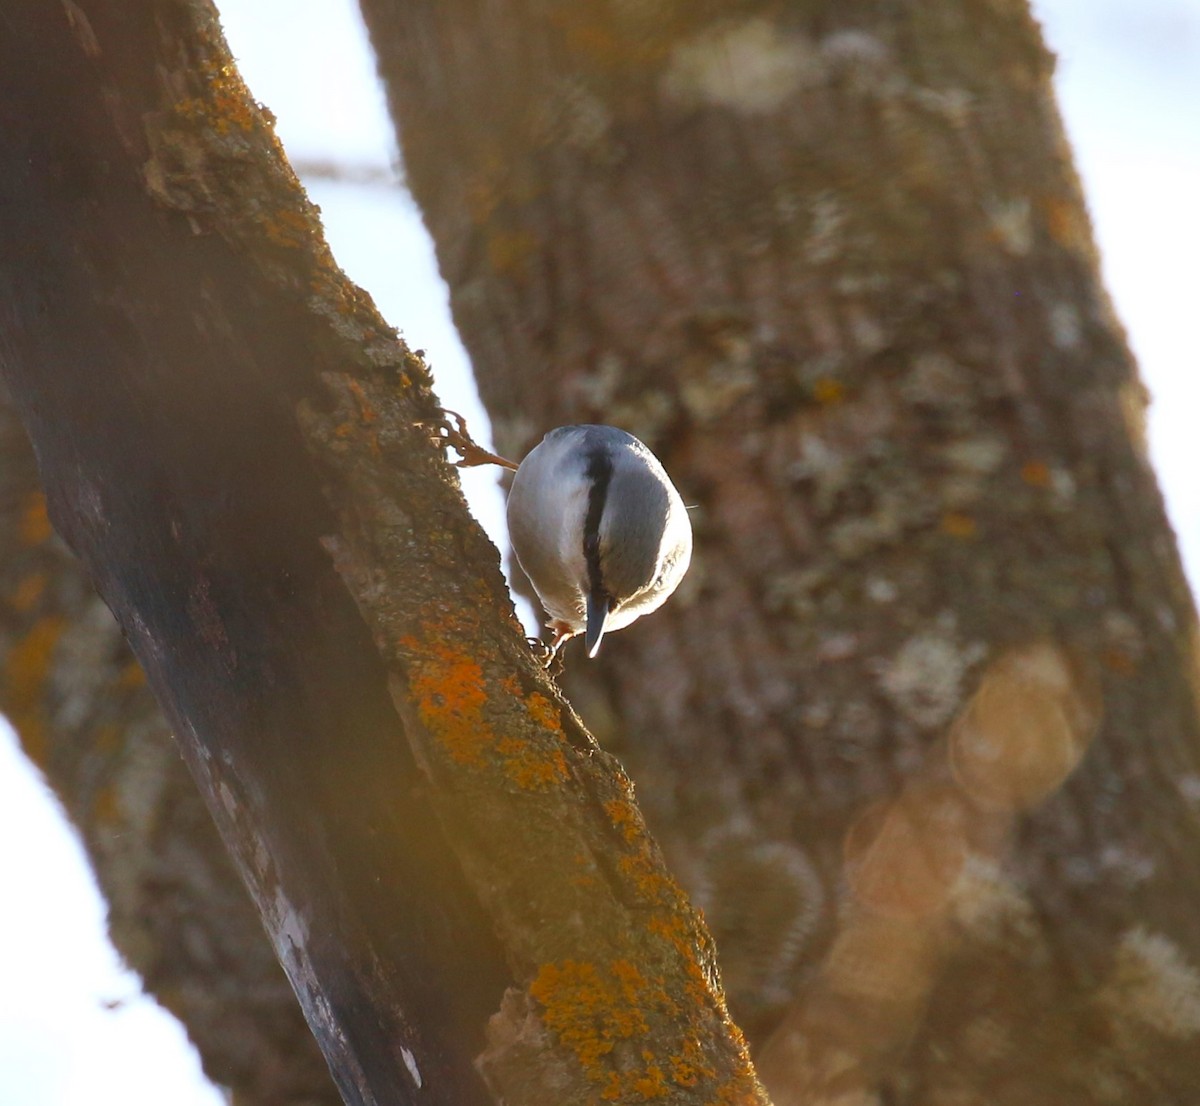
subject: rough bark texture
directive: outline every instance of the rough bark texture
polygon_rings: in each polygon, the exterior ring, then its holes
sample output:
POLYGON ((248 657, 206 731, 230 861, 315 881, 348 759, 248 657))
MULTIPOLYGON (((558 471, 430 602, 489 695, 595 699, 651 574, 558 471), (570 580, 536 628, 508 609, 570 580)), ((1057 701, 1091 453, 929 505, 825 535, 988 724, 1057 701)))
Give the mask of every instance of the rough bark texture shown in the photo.
POLYGON ((80 834, 108 907, 108 933, 121 956, 140 976, 147 991, 179 1017, 198 1048, 208 1077, 228 1090, 238 1106, 303 1106, 341 1101, 253 907, 117 623, 76 560, 52 533, 28 441, 8 401, 0 401, 0 707, 16 729, 23 749, 45 775, 80 834))
POLYGON ((1200 851, 1196 828, 1200 791, 1194 611, 1141 439, 1142 388, 1100 282, 1091 233, 1049 86, 1053 63, 1023 0, 563 4, 546 0, 362 0, 398 125, 408 177, 433 236, 501 451, 518 457, 555 424, 610 421, 640 435, 659 453, 694 511, 698 548, 689 581, 667 608, 606 642, 598 664, 567 652, 569 694, 605 747, 625 761, 654 830, 713 928, 734 1013, 749 1033, 774 1102, 1067 1103, 1194 1101, 1200 1033, 1200 851))
MULTIPOLYGON (((143 666, 348 1103, 583 1103, 603 1099, 764 1103, 715 978, 711 943, 645 833, 626 778, 591 740, 524 644, 494 558, 422 424, 437 414, 425 369, 333 265, 309 206, 225 51, 211 5, 200 0, 16 2, 0 15, 0 115, 6 140, 0 154, 0 368, 35 450, 51 521, 88 570, 143 666)), ((63 614, 38 621, 8 652, 18 724, 68 726, 43 686, 80 634, 63 614)), ((43 516, 28 501, 29 546, 45 539, 43 516)), ((58 581, 27 584, 21 600, 36 606, 58 581)))

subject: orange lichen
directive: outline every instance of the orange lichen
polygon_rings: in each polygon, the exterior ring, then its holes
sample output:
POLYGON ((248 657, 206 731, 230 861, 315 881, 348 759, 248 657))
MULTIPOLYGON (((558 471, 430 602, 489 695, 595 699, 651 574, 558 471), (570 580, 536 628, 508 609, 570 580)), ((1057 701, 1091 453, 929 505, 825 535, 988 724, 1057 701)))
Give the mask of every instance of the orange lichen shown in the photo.
POLYGON ((110 784, 99 789, 96 794, 93 805, 94 818, 99 825, 111 825, 121 820, 121 803, 117 789, 114 785, 110 784))
POLYGON ((50 672, 55 648, 66 625, 66 620, 58 616, 48 616, 37 621, 10 652, 6 668, 3 693, 3 704, 27 754, 36 762, 43 760, 46 750, 45 717, 43 702, 46 680, 50 672))
POLYGON ((309 240, 310 247, 319 246, 318 251, 313 259, 316 269, 315 275, 310 279, 309 288, 318 301, 317 309, 332 307, 333 311, 341 318, 355 317, 363 303, 354 286, 350 284, 327 257, 325 246, 314 238, 309 240))
POLYGON ((678 889, 645 850, 619 858, 618 867, 631 881, 642 897, 649 902, 663 904, 675 899, 678 889))
POLYGON ((720 1086, 713 1101, 713 1106, 748 1106, 762 1101, 756 1092, 756 1082, 751 1072, 747 1054, 746 1064, 734 1077, 720 1086))
POLYGON ((117 677, 116 683, 119 688, 127 690, 143 687, 146 683, 146 674, 138 661, 132 660, 122 667, 117 677))
POLYGON ((50 538, 53 532, 49 518, 45 496, 41 491, 35 491, 27 495, 18 524, 18 536, 21 543, 26 546, 35 546, 41 544, 50 538))
POLYGON ((600 1064, 601 1058, 612 1052, 617 1040, 648 1031, 648 1027, 641 1012, 617 1007, 619 992, 610 979, 606 978, 595 964, 569 960, 543 965, 530 987, 530 993, 543 1007, 543 1020, 562 1042, 570 1048, 590 1076, 600 1064))
POLYGON ((689 1087, 694 1086, 702 1079, 712 1079, 716 1074, 713 1068, 704 1062, 703 1049, 699 1038, 693 1034, 685 1036, 678 1054, 671 1058, 671 1078, 678 1086, 689 1087))
POLYGON ((1051 473, 1049 467, 1044 461, 1032 460, 1025 463, 1020 470, 1021 479, 1028 485, 1039 488, 1044 488, 1049 486, 1051 482, 1051 473))
POLYGON ((177 104, 175 110, 183 118, 208 122, 219 134, 225 135, 236 129, 248 133, 259 124, 267 125, 267 120, 250 95, 235 66, 231 63, 211 59, 200 66, 208 85, 205 96, 185 99, 177 104))
POLYGON ((821 405, 833 405, 843 400, 845 395, 845 388, 842 383, 832 378, 822 377, 813 383, 812 393, 814 400, 821 405))
POLYGON ((485 763, 484 752, 497 741, 497 735, 482 714, 488 698, 482 668, 473 657, 459 651, 444 641, 428 640, 422 643, 411 637, 403 642, 408 648, 421 648, 420 660, 413 667, 411 689, 422 721, 457 764, 480 767, 485 763))
POLYGON ((361 383, 355 379, 347 377, 346 384, 358 403, 360 419, 364 425, 369 425, 377 421, 378 413, 371 404, 361 383))
MULTIPOLYGON (((632 1080, 632 1091, 645 1100, 666 1096, 669 1088, 664 1078, 662 1070, 659 1066, 648 1063, 644 1073, 632 1080)), ((645 1053, 644 1057, 649 1058, 653 1054, 645 1053)))
MULTIPOLYGON (((596 1102, 639 1103, 664 1099, 684 1088, 705 1088, 711 1101, 755 1102, 755 1086, 744 1044, 728 1022, 715 977, 702 956, 703 938, 684 895, 664 871, 633 804, 631 787, 627 784, 603 805, 617 832, 618 865, 633 890, 634 906, 641 919, 640 959, 609 958, 591 951, 574 959, 547 962, 535 971, 528 993, 548 1031, 579 1066, 596 1102), (707 1050, 732 1034, 737 1052, 731 1064, 706 1064, 707 1050)), ((488 771, 523 789, 556 787, 569 776, 569 764, 562 708, 550 695, 527 691, 519 677, 491 678, 478 658, 481 634, 476 615, 451 615, 441 608, 420 623, 420 631, 398 640, 415 709, 432 738, 431 752, 470 770, 488 771), (525 725, 510 732, 505 721, 509 713, 525 718, 525 725)), ((596 886, 598 882, 593 857, 582 851, 572 857, 575 887, 596 886)))
MULTIPOLYGON (((605 965, 571 960, 543 965, 529 990, 541 1007, 543 1020, 559 1041, 574 1054, 589 1081, 603 1088, 599 1096, 605 1101, 646 1101, 667 1096, 670 1090, 664 1070, 652 1050, 635 1046, 650 1033, 651 1023, 673 1023, 678 1008, 658 979, 647 979, 633 962, 619 958, 605 965)), ((694 1080, 695 1070, 683 1049, 690 1037, 666 1060, 669 1067, 694 1080)))
POLYGON ((530 715, 541 725, 548 730, 565 739, 565 735, 559 710, 555 704, 541 693, 533 692, 525 700, 530 715))
POLYGON ((688 918, 689 905, 678 885, 664 872, 651 853, 648 840, 639 834, 640 846, 637 851, 618 859, 618 868, 632 882, 635 889, 652 912, 645 922, 648 931, 669 945, 680 959, 688 979, 686 987, 690 1000, 703 1006, 715 997, 709 980, 697 957, 696 943, 697 935, 688 918))
POLYGON ((685 987, 689 1000, 703 1006, 716 998, 709 978, 698 960, 695 943, 696 935, 690 926, 677 914, 664 911, 648 919, 647 926, 648 930, 671 945, 682 961, 687 980, 685 987))
POLYGON ((691 934, 689 928, 673 915, 664 913, 652 916, 647 922, 648 930, 673 946, 678 953, 685 956, 690 956, 691 944, 691 934))
POLYGON ((36 572, 23 577, 9 597, 9 604, 15 611, 23 613, 32 609, 44 593, 48 582, 48 574, 41 572, 36 572))
POLYGON ((654 911, 647 924, 651 931, 670 940, 679 952, 689 959, 694 959, 693 935, 681 912, 690 910, 687 900, 680 888, 667 873, 651 850, 649 839, 640 832, 641 822, 631 803, 625 800, 611 800, 605 803, 605 809, 628 843, 636 847, 617 861, 618 869, 629 879, 645 905, 654 911), (624 828, 629 824, 635 829, 631 835, 624 828))
POLYGON ((699 1080, 700 1076, 696 1068, 681 1057, 674 1057, 671 1062, 672 1070, 672 1079, 678 1086, 689 1087, 695 1086, 699 1080))
POLYGON ((620 832, 627 843, 632 844, 636 842, 641 833, 641 821, 633 804, 627 801, 618 799, 609 801, 604 804, 604 808, 613 826, 620 832))
POLYGON ((961 539, 968 539, 976 536, 978 527, 974 519, 969 515, 962 512, 953 511, 944 513, 940 522, 940 529, 945 533, 953 537, 961 539))
POLYGON ((545 788, 566 779, 568 772, 566 759, 560 749, 552 749, 546 754, 532 742, 508 736, 497 743, 497 752, 503 757, 506 774, 523 789, 532 790, 545 788))
POLYGON ((261 227, 268 240, 281 247, 294 249, 307 247, 312 232, 308 218, 301 210, 280 207, 261 218, 261 227))
POLYGON ((1072 201, 1055 197, 1049 197, 1043 201, 1042 208, 1047 228, 1052 238, 1058 245, 1070 249, 1088 249, 1090 245, 1090 238, 1085 217, 1077 204, 1072 201))
POLYGON ((49 616, 37 621, 11 652, 8 663, 7 698, 15 707, 27 706, 36 702, 42 694, 42 684, 49 670, 53 650, 65 626, 65 620, 59 616, 49 616))
POLYGON ((746 1043, 726 1018, 719 991, 700 962, 695 927, 683 893, 661 870, 628 800, 607 801, 604 809, 619 827, 634 821, 633 851, 618 861, 619 867, 632 881, 646 911, 645 930, 656 939, 663 961, 683 970, 685 1006, 667 990, 664 978, 625 958, 599 962, 571 960, 542 965, 529 992, 541 1006, 544 1023, 574 1055, 602 1101, 643 1102, 669 1096, 674 1088, 691 1088, 718 1079, 718 1072, 706 1059, 707 1030, 691 1011, 704 1010, 721 1019, 723 1032, 731 1036, 738 1053, 731 1078, 713 1091, 714 1101, 749 1102, 758 1101, 746 1043))
MULTIPOLYGON (((408 636, 399 643, 411 656, 411 691, 423 723, 457 765, 480 769, 497 760, 507 779, 523 790, 543 790, 567 779, 569 772, 565 754, 559 742, 538 742, 518 735, 498 733, 487 713, 491 700, 483 668, 467 648, 452 641, 440 625, 430 625, 424 638, 408 636)), ((561 724, 546 697, 535 695, 526 700, 537 723, 561 737, 561 724)))

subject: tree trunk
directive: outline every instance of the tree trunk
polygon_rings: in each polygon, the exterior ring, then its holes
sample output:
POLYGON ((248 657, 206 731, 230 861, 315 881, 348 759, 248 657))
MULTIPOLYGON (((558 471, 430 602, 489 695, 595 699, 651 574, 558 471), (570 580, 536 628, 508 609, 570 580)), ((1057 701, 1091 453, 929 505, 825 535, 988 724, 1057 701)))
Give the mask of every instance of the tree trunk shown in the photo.
MULTIPOLYGON (((240 871, 347 1103, 576 1103, 649 1097, 667 1103, 765 1103, 716 983, 708 934, 666 873, 619 770, 591 741, 525 645, 488 545, 429 439, 436 408, 425 369, 333 265, 309 206, 226 52, 211 5, 203 0, 16 2, 0 18, 0 209, 0 371, 33 444, 53 525, 81 559, 129 640, 240 871)), ((63 643, 85 640, 62 614, 36 626, 9 652, 10 700, 26 732, 49 721, 43 679, 64 664, 63 643)), ((29 512, 29 543, 45 535, 35 504, 29 512)))
POLYGON ((228 1089, 238 1106, 307 1106, 341 1101, 251 903, 118 625, 75 559, 52 534, 28 441, 9 404, 0 402, 0 673, 0 707, 15 727, 23 749, 45 775, 80 834, 108 907, 108 933, 121 956, 140 976, 146 990, 180 1019, 199 1051, 208 1078, 228 1089))
POLYGON ((1069 1103, 1191 1100, 1200 1036, 1200 846, 1195 614, 1141 439, 1143 390, 1099 279, 1095 247, 1051 92, 1052 61, 1023 0, 940 0, 922 4, 717 2, 565 5, 506 0, 362 0, 398 126, 408 179, 429 224, 501 451, 518 456, 551 427, 576 420, 616 423, 646 439, 696 509, 697 552, 689 581, 667 608, 606 642, 597 664, 568 653, 569 692, 603 745, 626 762, 655 833, 713 928, 734 1013, 749 1034, 774 1102, 1069 1103))

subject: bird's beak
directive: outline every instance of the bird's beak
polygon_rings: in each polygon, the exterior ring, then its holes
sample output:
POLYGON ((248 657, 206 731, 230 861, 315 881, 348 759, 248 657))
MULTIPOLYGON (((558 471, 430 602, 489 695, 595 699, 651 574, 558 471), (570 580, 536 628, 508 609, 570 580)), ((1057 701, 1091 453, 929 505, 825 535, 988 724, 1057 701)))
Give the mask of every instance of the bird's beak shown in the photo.
POLYGON ((588 658, 594 658, 597 653, 604 633, 609 612, 609 602, 607 596, 593 593, 588 595, 587 604, 587 622, 585 640, 588 658))

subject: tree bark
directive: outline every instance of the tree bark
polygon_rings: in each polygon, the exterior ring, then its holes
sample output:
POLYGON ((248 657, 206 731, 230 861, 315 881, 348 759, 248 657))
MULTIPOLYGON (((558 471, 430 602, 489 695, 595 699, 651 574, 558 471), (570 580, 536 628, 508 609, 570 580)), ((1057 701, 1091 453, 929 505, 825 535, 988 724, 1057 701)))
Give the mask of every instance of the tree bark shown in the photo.
POLYGON ((43 772, 79 833, 107 905, 108 934, 124 961, 140 975, 145 990, 179 1018, 200 1053, 206 1075, 242 1106, 307 1106, 341 1101, 246 891, 233 866, 121 630, 78 563, 52 532, 27 437, 7 401, 0 404, 0 707, 16 729, 23 751, 43 772))
POLYGON ((734 1013, 749 1034, 774 1102, 1080 1103, 1190 1100, 1200 1039, 1200 934, 1191 913, 1200 885, 1196 617, 1141 439, 1144 392, 1100 281, 1091 232, 1051 92, 1052 61, 1023 0, 943 0, 921 4, 732 2, 565 5, 508 0, 360 0, 384 73, 409 181, 431 231, 501 451, 519 457, 550 427, 579 420, 620 424, 652 445, 695 510, 697 552, 689 580, 667 608, 608 641, 595 665, 568 654, 568 691, 603 744, 629 767, 653 829, 713 928, 734 1013))
MULTIPOLYGON (((50 520, 87 569, 145 670, 347 1103, 593 1102, 598 1100, 765 1103, 717 984, 708 934, 666 873, 618 766, 595 746, 525 645, 490 549, 429 437, 437 411, 426 370, 337 269, 264 117, 242 85, 204 0, 18 2, 0 15, 0 113, 6 140, 0 152, 0 369, 35 450, 50 520)), ((75 629, 57 622, 9 651, 10 699, 25 730, 47 722, 43 683, 75 629)))

